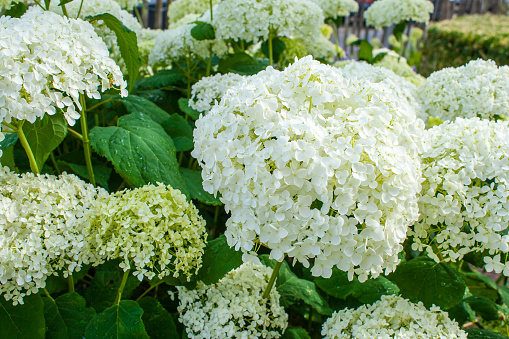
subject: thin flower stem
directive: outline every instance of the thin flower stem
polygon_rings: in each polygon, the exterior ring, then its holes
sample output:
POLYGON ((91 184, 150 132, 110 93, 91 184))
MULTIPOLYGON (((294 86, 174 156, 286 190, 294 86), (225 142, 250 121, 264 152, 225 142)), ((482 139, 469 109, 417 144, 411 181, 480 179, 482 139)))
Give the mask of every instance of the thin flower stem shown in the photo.
POLYGON ((163 281, 161 279, 161 281, 154 285, 153 285, 143 292, 135 301, 138 301, 148 294, 149 292, 160 285, 163 281))
POLYGON ((42 289, 46 296, 47 297, 54 302, 55 302, 55 301, 46 289, 47 288, 42 288, 42 289))
POLYGON ((10 130, 11 128, 14 134, 17 129, 17 126, 14 125, 6 122, 2 122, 3 125, 10 128, 10 130))
POLYGON ((272 41, 273 37, 272 33, 269 33, 268 41, 269 53, 269 65, 272 66, 273 66, 273 50, 272 41))
POLYGON ((54 151, 50 152, 50 158, 55 169, 58 174, 62 173, 61 172, 57 163, 55 159, 54 152, 52 152, 54 151))
POLYGON ((211 23, 212 25, 213 17, 213 1, 211 0, 209 0, 210 12, 210 17, 211 23))
POLYGON ((40 173, 35 157, 31 148, 27 140, 23 131, 22 127, 25 121, 21 120, 18 124, 17 127, 16 132, 21 143, 21 144, 25 151, 29 160, 30 166, 33 173, 38 174, 40 173))
POLYGON ((68 279, 68 288, 70 293, 74 292, 75 291, 74 287, 74 283, 73 276, 71 275, 69 275, 67 281, 68 279))
POLYGON ((275 266, 272 273, 271 278, 270 276, 268 284, 262 296, 262 298, 267 299, 269 298, 270 293, 275 281, 285 257, 283 257, 283 258, 280 262, 278 261, 275 266))
POLYGON ((121 299, 122 294, 127 280, 130 272, 130 270, 126 270, 128 271, 125 271, 120 285, 118 291, 117 296, 115 302, 116 305, 118 305, 121 299))
POLYGON ((82 138, 84 148, 85 160, 89 177, 89 181, 96 187, 96 183, 92 165, 91 158, 91 146, 88 131, 87 117, 86 119, 87 112, 85 99, 83 94, 80 94, 80 103, 82 107, 81 112, 81 116, 82 138))
POLYGON ((110 102, 114 100, 115 99, 111 97, 98 103, 89 108, 88 107, 88 111, 91 111, 104 104, 110 102))
POLYGON ((77 14, 77 18, 79 18, 81 13, 82 8, 84 0, 81 0, 80 6, 77 14))
POLYGON ((68 18, 69 18, 69 16, 65 6, 66 5, 62 3, 61 5, 62 9, 62 11, 65 17, 68 18))
POLYGON ((47 11, 45 10, 49 10, 47 9, 38 2, 40 1, 34 0, 35 3, 44 10, 47 11))
POLYGON ((143 20, 137 6, 135 6, 134 9, 135 14, 139 22, 142 26, 143 27, 145 27, 143 20))
POLYGON ((339 53, 340 49, 339 42, 338 32, 338 28, 335 22, 333 22, 333 31, 335 40, 336 50, 336 54, 338 58, 339 61, 341 58, 339 53))
POLYGON ((80 140, 81 141, 83 141, 83 137, 82 134, 81 134, 70 128, 68 128, 68 132, 70 132, 72 136, 80 140))

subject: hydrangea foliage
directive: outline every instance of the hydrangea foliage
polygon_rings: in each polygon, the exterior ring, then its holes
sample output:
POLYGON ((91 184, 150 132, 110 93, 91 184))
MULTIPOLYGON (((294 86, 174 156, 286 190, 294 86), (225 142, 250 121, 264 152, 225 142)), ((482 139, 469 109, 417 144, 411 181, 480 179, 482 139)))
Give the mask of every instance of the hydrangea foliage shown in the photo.
POLYGON ((186 327, 187 335, 192 338, 279 338, 287 326, 288 316, 279 303, 280 296, 276 290, 272 289, 267 300, 262 296, 273 269, 260 265, 254 265, 250 263, 246 263, 236 269, 231 271, 216 284, 208 286, 199 281, 197 288, 193 290, 188 290, 184 287, 178 287, 180 304, 178 310, 180 315, 179 320, 186 327))
POLYGON ((431 74, 418 90, 418 96, 429 116, 437 117, 443 120, 452 120, 457 117, 468 118, 479 117, 485 119, 492 119, 509 116, 509 66, 497 66, 495 61, 478 59, 471 61, 466 65, 455 68, 446 68, 431 74))
POLYGON ((47 277, 62 270, 65 277, 74 271, 79 271, 83 264, 102 262, 101 258, 88 245, 87 219, 84 217, 94 200, 100 196, 104 196, 108 193, 101 189, 97 189, 73 175, 63 174, 59 176, 26 174, 20 175, 9 171, 8 167, 0 168, 0 237, 0 293, 8 300, 12 299, 14 304, 23 304, 23 296, 32 294, 45 287, 47 277))
POLYGON ((20 18, 0 17, 0 99, 0 120, 9 121, 13 118, 32 122, 46 114, 54 114, 57 108, 62 110, 69 124, 73 125, 80 116, 76 109, 81 110, 79 95, 84 94, 91 98, 99 99, 101 91, 117 86, 121 89, 121 96, 127 96, 126 83, 119 68, 111 58, 105 44, 96 34, 92 25, 80 19, 68 19, 51 12, 46 12, 37 7, 32 7, 20 18))
POLYGON ((97 200, 91 210, 90 243, 97 253, 107 260, 122 259, 121 267, 125 272, 133 266, 133 273, 140 281, 145 277, 151 279, 156 276, 160 278, 171 275, 176 278, 182 275, 189 279, 191 275, 195 274, 201 266, 203 252, 206 242, 206 232, 204 220, 198 215, 198 211, 192 203, 188 202, 183 194, 169 186, 159 185, 146 185, 140 188, 118 192, 97 200))
MULTIPOLYGON (((460 260, 468 253, 474 251, 482 252, 487 251, 492 255, 500 252, 509 253, 509 236, 506 235, 509 224, 509 128, 507 122, 494 122, 477 118, 467 119, 458 118, 453 122, 446 122, 427 131, 427 150, 422 154, 424 180, 419 206, 421 214, 419 221, 413 226, 414 243, 412 247, 416 250, 424 250, 438 262, 439 259, 431 247, 430 241, 434 240, 440 249, 443 260, 452 261, 460 260)), ((500 263, 500 255, 493 259, 485 258, 489 270, 495 270, 499 273, 507 266, 505 273, 509 274, 509 263, 505 265, 500 263)))
POLYGON ((432 2, 428 0, 379 0, 374 2, 364 13, 364 17, 368 26, 373 26, 378 29, 400 23, 402 21, 410 21, 427 24, 430 19, 430 15, 433 11, 434 7, 432 2))
POLYGON ((335 313, 323 324, 322 333, 325 339, 375 338, 384 339, 411 339, 415 338, 426 339, 467 339, 467 333, 460 329, 457 323, 449 318, 447 312, 441 311, 439 307, 434 306, 429 310, 420 302, 415 304, 404 298, 393 295, 383 295, 380 300, 370 305, 364 305, 356 309, 345 309, 335 313))
POLYGON ((330 277, 334 265, 344 271, 348 271, 351 280, 355 272, 363 282, 370 273, 375 277, 385 270, 389 273, 395 269, 407 229, 418 217, 417 194, 420 190, 421 173, 413 121, 408 120, 407 104, 397 99, 387 96, 382 85, 343 77, 339 70, 305 57, 281 72, 269 68, 251 77, 226 93, 219 104, 214 106, 210 112, 196 121, 194 155, 201 163, 204 189, 211 193, 220 192, 227 211, 231 212, 226 232, 229 245, 251 254, 257 244, 262 243, 271 248, 271 257, 280 261, 286 254, 308 266, 308 259, 315 258, 312 273, 316 276, 330 277))

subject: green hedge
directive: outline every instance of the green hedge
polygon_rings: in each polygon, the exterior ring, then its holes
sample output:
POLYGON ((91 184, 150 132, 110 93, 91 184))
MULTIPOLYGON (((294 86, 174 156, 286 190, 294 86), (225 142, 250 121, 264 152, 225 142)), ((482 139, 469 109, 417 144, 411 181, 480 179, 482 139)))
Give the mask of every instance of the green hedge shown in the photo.
POLYGON ((493 59, 500 65, 505 65, 509 64, 509 17, 500 15, 486 15, 473 15, 459 17, 452 20, 448 20, 431 24, 428 29, 423 51, 423 59, 420 70, 420 73, 427 76, 434 71, 439 70, 445 67, 455 67, 463 65, 473 59, 481 58, 486 59, 493 59))

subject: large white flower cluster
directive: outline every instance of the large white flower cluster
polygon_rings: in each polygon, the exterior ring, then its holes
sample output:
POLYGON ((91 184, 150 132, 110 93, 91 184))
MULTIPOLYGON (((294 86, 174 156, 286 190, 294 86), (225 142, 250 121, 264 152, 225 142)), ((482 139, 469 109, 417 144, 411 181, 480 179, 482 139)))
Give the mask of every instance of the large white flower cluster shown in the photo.
POLYGON ((94 200, 100 196, 107 195, 106 191, 86 183, 73 175, 63 174, 58 177, 47 175, 36 175, 29 173, 21 175, 12 172, 6 167, 0 169, 0 238, 0 293, 8 300, 13 300, 14 305, 23 303, 23 296, 32 294, 45 287, 47 277, 62 270, 64 275, 80 270, 83 264, 100 262, 100 258, 88 245, 86 227, 87 221, 84 217, 94 200))
POLYGON ((13 118, 32 122, 46 114, 54 114, 57 108, 62 110, 69 124, 73 125, 80 116, 76 109, 80 110, 79 95, 84 94, 91 98, 100 99, 100 92, 110 88, 114 85, 120 87, 122 96, 127 96, 126 83, 119 68, 111 58, 103 41, 99 38, 90 24, 79 19, 68 19, 51 12, 46 12, 36 7, 32 7, 20 18, 0 17, 0 95, 0 120, 9 121, 13 118))
POLYGON ((325 18, 335 18, 343 16, 348 16, 352 13, 358 12, 359 6, 358 1, 353 0, 310 0, 317 4, 322 10, 324 14, 325 18))
POLYGON ((494 61, 478 59, 458 68, 446 68, 431 74, 419 88, 418 95, 427 113, 442 120, 452 120, 457 117, 467 118, 478 117, 486 119, 493 119, 498 116, 503 117, 509 117, 509 66, 498 67, 494 61))
POLYGON ((427 24, 430 19, 430 15, 433 11, 434 7, 432 2, 428 0, 376 0, 364 13, 364 18, 366 21, 366 25, 373 26, 378 29, 400 23, 402 21, 410 21, 427 24))
MULTIPOLYGON (((189 15, 201 15, 210 8, 210 0, 180 0, 176 1, 172 1, 168 8, 168 17, 170 25, 170 28, 173 28, 173 24, 175 24, 185 17, 189 15)), ((221 0, 212 0, 213 5, 217 4, 221 0)))
POLYGON ((113 0, 116 2, 121 6, 121 8, 125 9, 129 11, 132 11, 133 8, 143 2, 142 0, 113 0))
POLYGON ((211 193, 220 192, 227 211, 231 212, 226 232, 229 245, 246 253, 252 252, 258 241, 271 248, 271 258, 281 261, 286 254, 308 266, 308 259, 315 258, 312 273, 316 276, 330 277, 334 265, 344 271, 348 271, 351 280, 356 273, 363 282, 370 274, 376 278, 385 268, 387 274, 395 269, 407 229, 418 217, 417 198, 421 179, 419 154, 412 120, 408 122, 407 104, 396 97, 388 96, 383 85, 343 77, 339 70, 306 57, 280 72, 270 68, 246 79, 226 93, 219 104, 197 121, 194 133, 195 148, 192 154, 201 163, 204 189, 211 193))
MULTIPOLYGON (((420 219, 409 234, 414 236, 413 250, 424 250, 438 262, 439 259, 431 247, 430 241, 436 242, 444 260, 458 261, 466 254, 473 251, 482 252, 488 250, 491 255, 501 252, 509 253, 509 237, 506 233, 509 225, 509 129, 507 122, 495 122, 476 118, 466 119, 458 118, 453 122, 446 122, 427 131, 427 149, 422 156, 425 181, 422 186, 422 195, 419 202, 421 214, 420 219)), ((509 261, 506 266, 509 273, 509 261)))
POLYGON ((221 39, 244 40, 248 42, 257 42, 261 39, 268 39, 270 32, 276 36, 284 36, 292 38, 315 39, 320 35, 320 28, 322 27, 324 18, 321 9, 315 4, 307 0, 224 0, 214 7, 213 25, 216 29, 216 36, 221 39))
POLYGON ((188 290, 184 287, 178 287, 180 304, 178 310, 180 315, 179 320, 186 328, 188 337, 192 339, 211 338, 279 338, 288 325, 288 315, 279 303, 280 295, 273 287, 267 300, 262 297, 273 269, 260 265, 254 265, 246 263, 236 269, 231 271, 216 284, 208 286, 199 281, 197 288, 193 290, 188 290))
POLYGON ((91 209, 89 234, 91 235, 90 244, 105 260, 122 259, 121 267, 125 272, 134 265, 133 274, 141 280, 145 277, 151 279, 156 275, 160 278, 171 275, 176 278, 182 275, 188 278, 196 273, 201 266, 202 256, 206 242, 206 232, 204 220, 198 215, 198 211, 192 203, 188 202, 181 192, 163 184, 147 185, 137 189, 120 191, 96 201, 91 209))
POLYGON ((467 339, 467 333, 460 329, 457 322, 449 318, 447 312, 441 311, 439 307, 433 305, 429 310, 420 302, 416 304, 397 295, 383 295, 380 300, 370 305, 364 305, 356 309, 345 309, 335 313, 323 324, 322 333, 325 339, 375 338, 380 339, 467 339))
POLYGON ((169 66, 181 58, 189 57, 193 55, 199 58, 206 59, 215 55, 220 57, 228 52, 227 46, 223 40, 197 40, 192 37, 191 30, 196 24, 184 24, 173 29, 165 30, 155 38, 155 45, 149 55, 149 63, 152 67, 165 66, 169 66))
POLYGON ((371 65, 365 62, 352 62, 343 66, 342 71, 343 75, 348 78, 355 78, 381 84, 394 93, 389 95, 394 95, 408 103, 413 109, 408 109, 404 111, 409 115, 407 119, 412 123, 421 124, 416 131, 422 130, 423 126, 423 121, 419 120, 415 121, 416 116, 427 121, 427 115, 423 110, 419 102, 415 97, 415 92, 417 88, 414 84, 402 77, 394 73, 393 71, 383 67, 379 67, 371 65))
POLYGON ((204 113, 208 112, 215 104, 219 102, 228 89, 242 81, 246 77, 241 75, 233 73, 229 73, 225 74, 218 74, 211 76, 202 78, 202 79, 192 86, 191 97, 188 104, 194 109, 204 113))

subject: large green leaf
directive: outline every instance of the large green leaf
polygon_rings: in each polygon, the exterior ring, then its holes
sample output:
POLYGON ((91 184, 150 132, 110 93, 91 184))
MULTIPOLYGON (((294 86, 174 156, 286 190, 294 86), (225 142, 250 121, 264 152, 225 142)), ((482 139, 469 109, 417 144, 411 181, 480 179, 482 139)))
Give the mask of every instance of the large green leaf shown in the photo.
POLYGON ((507 339, 508 337, 499 333, 497 333, 488 329, 473 328, 465 330, 468 336, 468 339, 507 339))
POLYGON ((306 330, 300 327, 288 327, 280 338, 283 339, 312 339, 309 335, 306 330))
POLYGON ((231 72, 243 75, 253 75, 265 69, 268 65, 268 60, 262 60, 256 59, 244 52, 239 53, 231 54, 224 57, 219 61, 218 71, 224 74, 231 72))
POLYGON ((223 205, 221 201, 213 195, 207 192, 203 189, 202 182, 201 171, 195 171, 185 168, 180 168, 181 174, 186 184, 190 194, 190 197, 208 205, 218 206, 223 205))
POLYGON ((171 315, 156 299, 149 297, 145 297, 138 301, 138 303, 144 312, 142 318, 146 330, 151 339, 157 339, 155 338, 165 339, 170 338, 175 339, 179 339, 180 337, 175 324, 171 315))
MULTIPOLYGON (((307 280, 298 278, 298 276, 291 271, 290 267, 285 261, 281 266, 276 282, 276 287, 281 297, 281 300, 284 307, 288 307, 300 300, 313 307, 318 313, 325 315, 331 315, 332 311, 324 298, 319 293, 314 282, 307 280)), ((263 255, 259 256, 261 263, 267 266, 274 267, 276 262, 275 260, 271 260, 268 255, 263 255)))
POLYGON ((119 99, 125 106, 129 113, 141 113, 149 116, 153 120, 157 123, 160 124, 167 120, 170 116, 169 114, 154 103, 149 100, 139 96, 134 95, 130 95, 127 97, 119 99))
POLYGON ((409 299, 414 302, 422 301, 426 307, 430 307, 434 304, 444 309, 451 308, 461 301, 465 292, 466 286, 459 272, 444 263, 436 263, 433 259, 423 256, 401 263, 397 268, 395 272, 389 275, 389 279, 396 283, 400 290, 402 296, 409 299))
POLYGON ((24 303, 25 304, 13 306, 12 301, 6 301, 3 295, 0 299, 0 332, 2 338, 35 339, 39 338, 44 339, 46 328, 44 314, 44 304, 39 294, 23 297, 24 303))
MULTIPOLYGON (((279 60, 280 55, 283 53, 286 48, 286 46, 285 42, 277 37, 276 37, 272 39, 272 47, 273 59, 276 64, 279 60)), ((269 47, 268 40, 266 40, 262 43, 261 48, 261 50, 264 55, 268 58, 269 58, 269 47)))
POLYGON ((114 16, 108 13, 100 14, 86 19, 91 22, 99 20, 102 20, 107 27, 114 32, 117 38, 117 44, 120 50, 121 56, 125 62, 130 81, 128 90, 130 91, 133 88, 138 75, 141 62, 138 49, 136 33, 132 31, 121 23, 122 22, 114 16))
POLYGON ((215 283, 231 270, 237 268, 243 263, 242 258, 242 252, 236 251, 228 246, 226 236, 222 235, 211 241, 209 241, 206 247, 202 258, 203 262, 196 279, 202 281, 208 285, 215 283))
POLYGON ((19 18, 26 12, 28 8, 26 4, 23 2, 12 2, 10 8, 2 13, 5 16, 9 16, 12 18, 19 18))
POLYGON ((181 98, 178 100, 178 104, 181 111, 190 117, 194 120, 198 119, 200 114, 200 112, 194 109, 189 106, 189 100, 186 98, 181 98))
POLYGON ((57 113, 53 115, 45 115, 42 120, 38 119, 32 124, 26 121, 24 123, 22 127, 23 132, 33 153, 39 170, 41 170, 44 164, 52 151, 63 141, 67 134, 67 123, 65 118, 62 113, 57 113))
POLYGON ((406 21, 402 21, 400 22, 394 26, 393 30, 393 34, 397 40, 401 42, 402 38, 403 35, 406 28, 406 21))
MULTIPOLYGON (((96 268, 95 273, 90 286, 85 290, 85 296, 88 305, 92 306, 97 312, 101 312, 105 309, 113 304, 117 295, 124 272, 118 265, 119 261, 115 260, 113 261, 109 261, 96 268)), ((136 287, 139 286, 140 282, 133 274, 129 274, 122 295, 122 299, 128 299, 136 287)))
POLYGON ((488 298, 495 301, 499 298, 498 287, 494 281, 488 277, 476 271, 470 272, 461 272, 461 274, 465 283, 468 287, 471 294, 474 295, 480 295, 488 298))
POLYGON ((211 40, 215 39, 215 31, 213 26, 209 23, 198 21, 195 22, 196 25, 191 29, 191 36, 195 39, 200 41, 203 40, 211 40))
POLYGON ((189 123, 179 114, 176 113, 171 115, 168 119, 161 124, 165 130, 172 139, 178 152, 191 150, 194 146, 193 139, 193 129, 189 123))
POLYGON ((370 279, 361 284, 355 276, 353 281, 348 281, 348 274, 334 267, 332 275, 329 279, 321 277, 314 278, 314 281, 318 287, 326 293, 336 298, 343 299, 351 295, 361 302, 364 303, 370 304, 380 299, 382 295, 396 294, 399 292, 399 288, 393 282, 382 276, 375 279, 370 279))
POLYGON ((475 322, 475 320, 476 316, 474 311, 470 306, 468 303, 462 301, 462 302, 447 310, 449 317, 459 323, 460 327, 465 323, 470 321, 471 322, 475 322))
POLYGON ((498 292, 500 296, 501 299, 505 305, 509 306, 509 287, 504 285, 498 288, 498 292))
POLYGON ((183 194, 188 195, 187 189, 178 169, 178 164, 176 158, 176 152, 173 142, 161 126, 144 114, 134 113, 118 118, 117 126, 93 128, 90 135, 92 145, 96 152, 112 162, 116 170, 130 186, 139 187, 149 183, 161 182, 180 190, 183 194))
POLYGON ((149 338, 142 321, 143 309, 135 301, 129 300, 121 300, 118 305, 114 305, 105 310, 101 313, 96 315, 90 324, 86 327, 85 337, 88 339, 125 339, 129 338, 136 339, 149 338))
POLYGON ((93 308, 87 308, 85 299, 74 291, 73 293, 67 293, 60 296, 55 300, 48 298, 43 298, 45 309, 46 323, 48 330, 46 334, 46 339, 53 338, 57 339, 64 338, 83 338, 85 333, 86 328, 93 318, 96 313, 93 308))
POLYGON ((182 73, 178 68, 173 68, 169 70, 163 70, 151 76, 137 79, 135 88, 135 92, 141 89, 152 89, 161 88, 165 87, 178 85, 185 82, 185 78, 182 73))
POLYGON ((464 302, 469 304, 472 309, 480 316, 485 320, 497 320, 501 319, 505 317, 505 310, 502 306, 497 304, 493 301, 485 297, 481 296, 471 296, 463 300, 464 302))

